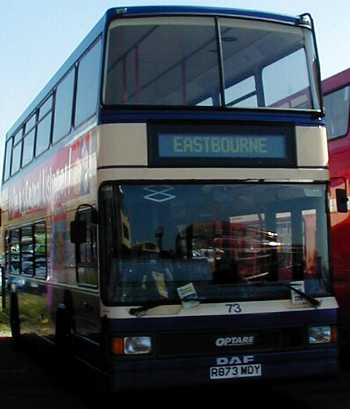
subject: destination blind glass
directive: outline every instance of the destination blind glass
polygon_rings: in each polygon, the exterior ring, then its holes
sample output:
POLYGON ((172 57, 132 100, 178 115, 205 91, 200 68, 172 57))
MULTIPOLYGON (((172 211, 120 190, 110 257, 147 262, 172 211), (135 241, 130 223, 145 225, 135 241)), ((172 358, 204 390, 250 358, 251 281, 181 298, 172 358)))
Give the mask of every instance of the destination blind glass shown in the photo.
POLYGON ((294 135, 291 127, 252 126, 231 126, 223 125, 219 127, 215 126, 192 125, 176 126, 153 125, 150 129, 150 142, 151 164, 156 166, 183 165, 190 165, 194 167, 195 163, 206 166, 274 166, 291 166, 295 165, 294 135))

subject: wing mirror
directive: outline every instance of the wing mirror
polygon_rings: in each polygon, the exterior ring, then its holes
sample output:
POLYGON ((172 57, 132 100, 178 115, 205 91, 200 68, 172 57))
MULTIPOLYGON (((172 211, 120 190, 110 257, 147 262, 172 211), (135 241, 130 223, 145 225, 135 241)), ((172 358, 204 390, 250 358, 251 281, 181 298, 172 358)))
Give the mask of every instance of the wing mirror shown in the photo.
POLYGON ((348 200, 347 193, 346 189, 337 188, 336 190, 335 188, 336 197, 336 201, 337 211, 341 213, 347 213, 348 211, 348 200))

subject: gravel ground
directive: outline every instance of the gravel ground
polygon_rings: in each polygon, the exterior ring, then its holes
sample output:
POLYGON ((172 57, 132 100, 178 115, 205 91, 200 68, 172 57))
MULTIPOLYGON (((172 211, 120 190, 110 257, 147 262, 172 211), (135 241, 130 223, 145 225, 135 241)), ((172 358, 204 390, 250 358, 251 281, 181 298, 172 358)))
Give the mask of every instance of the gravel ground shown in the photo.
POLYGON ((29 351, 15 348, 11 338, 0 338, 0 385, 1 407, 5 408, 18 409, 25 407, 29 407, 37 409, 62 409, 62 407, 68 408, 81 409, 86 408, 86 406, 79 396, 56 379, 56 375, 48 363, 44 365, 38 364, 37 360, 29 351))
POLYGON ((0 337, 7 337, 11 336, 11 335, 8 323, 8 318, 6 314, 1 311, 1 308, 0 310, 0 337))
MULTIPOLYGON (((11 338, 6 314, 2 313, 0 308, 0 384, 1 408, 21 409, 24 405, 38 409, 62 409, 62 407, 78 409, 99 409, 106 405, 110 405, 109 401, 111 397, 105 394, 96 393, 97 387, 95 378, 87 379, 86 368, 78 370, 75 366, 69 368, 61 362, 54 351, 46 352, 42 349, 28 347, 19 349, 15 347, 11 338)), ((169 401, 169 397, 175 406, 186 406, 190 395, 198 402, 209 403, 217 406, 219 401, 226 402, 234 402, 246 409, 254 409, 265 405, 272 409, 330 409, 339 409, 350 408, 350 370, 348 365, 336 378, 293 383, 294 382, 256 384, 240 386, 236 385, 223 388, 196 388, 182 391, 178 389, 167 392, 128 394, 127 399, 131 406, 136 406, 146 407, 151 404, 153 408, 164 408, 164 403, 169 401)))

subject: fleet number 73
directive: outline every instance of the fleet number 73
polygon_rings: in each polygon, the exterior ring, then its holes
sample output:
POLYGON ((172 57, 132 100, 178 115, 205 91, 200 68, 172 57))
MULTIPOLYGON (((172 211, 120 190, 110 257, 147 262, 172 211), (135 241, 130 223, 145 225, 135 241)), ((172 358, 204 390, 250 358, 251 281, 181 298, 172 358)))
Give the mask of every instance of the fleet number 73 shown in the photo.
POLYGON ((240 304, 234 303, 228 303, 226 304, 225 304, 228 309, 228 313, 233 314, 238 314, 242 312, 242 308, 241 308, 240 304))

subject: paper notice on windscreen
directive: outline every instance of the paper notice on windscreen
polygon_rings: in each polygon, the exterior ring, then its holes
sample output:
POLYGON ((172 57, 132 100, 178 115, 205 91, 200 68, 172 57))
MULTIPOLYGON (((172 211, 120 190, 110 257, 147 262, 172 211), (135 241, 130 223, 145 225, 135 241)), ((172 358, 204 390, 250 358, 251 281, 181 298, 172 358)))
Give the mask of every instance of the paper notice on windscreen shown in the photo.
POLYGON ((200 304, 197 293, 192 283, 190 283, 186 285, 178 288, 177 289, 178 294, 184 308, 192 308, 200 304))
MULTIPOLYGON (((304 297, 292 289, 291 290, 291 298, 292 304, 296 305, 305 304, 306 301, 304 297)), ((294 282, 290 282, 290 286, 303 293, 305 293, 305 286, 304 281, 292 281, 294 282)))

